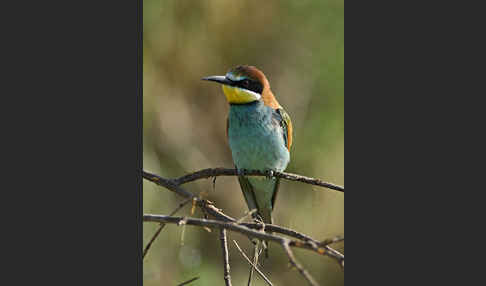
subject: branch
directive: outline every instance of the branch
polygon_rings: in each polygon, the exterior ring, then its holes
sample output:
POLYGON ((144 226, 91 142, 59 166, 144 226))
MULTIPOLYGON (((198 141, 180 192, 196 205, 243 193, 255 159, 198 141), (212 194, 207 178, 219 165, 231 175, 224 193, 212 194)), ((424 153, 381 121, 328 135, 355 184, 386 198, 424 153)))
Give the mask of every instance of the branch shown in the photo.
MULTIPOLYGON (((209 201, 199 198, 195 195, 185 190, 172 180, 161 177, 157 175, 142 171, 142 174, 145 179, 176 193, 185 198, 192 198, 199 207, 206 213, 210 214, 215 218, 224 222, 236 222, 236 219, 226 215, 217 208, 209 201)), ((326 255, 336 260, 342 268, 344 266, 344 255, 335 250, 327 245, 323 245, 318 241, 308 236, 293 230, 274 225, 269 225, 265 224, 265 231, 274 232, 290 236, 306 242, 319 253, 326 255)), ((249 228, 258 229, 263 227, 259 224, 242 224, 249 228)), ((232 169, 227 169, 233 171, 232 169)))
MULTIPOLYGON (((200 179, 213 177, 220 176, 236 176, 240 175, 253 176, 268 176, 271 174, 267 171, 253 170, 242 170, 222 168, 209 168, 194 172, 186 175, 172 180, 178 185, 181 185, 186 183, 200 179)), ((337 191, 344 192, 344 187, 323 181, 319 179, 306 177, 305 176, 289 173, 272 171, 272 176, 292 181, 296 181, 308 184, 329 188, 337 191)), ((144 177, 146 172, 143 171, 144 177)))
POLYGON ((226 228, 225 230, 224 228, 220 230, 220 235, 221 245, 223 253, 224 272, 224 276, 225 284, 227 286, 232 286, 230 274, 229 256, 228 251, 227 241, 226 228))
POLYGON ((265 281, 268 285, 273 286, 273 285, 271 282, 261 271, 247 256, 240 247, 234 239, 233 241, 239 251, 246 260, 257 272, 265 281))
POLYGON ((290 247, 289 248, 289 243, 288 243, 283 242, 282 245, 290 261, 299 271, 309 283, 309 284, 313 286, 317 286, 318 285, 317 283, 314 279, 302 265, 298 262, 297 261, 290 247))
POLYGON ((196 201, 196 205, 200 207, 207 213, 220 220, 227 221, 234 221, 236 220, 228 216, 223 213, 218 209, 210 202, 206 200, 198 198, 197 196, 185 190, 171 180, 163 178, 157 175, 142 171, 142 176, 144 178, 178 194, 183 197, 188 198, 192 198, 196 201))
POLYGON ((186 285, 200 278, 201 277, 195 277, 191 279, 180 284, 179 284, 175 286, 181 286, 186 285))
MULTIPOLYGON (((316 240, 311 237, 301 233, 294 230, 283 227, 277 225, 265 224, 265 231, 282 234, 301 240, 308 242, 311 246, 319 252, 319 253, 324 254, 332 258, 337 261, 342 268, 344 268, 344 255, 329 246, 331 244, 339 242, 344 241, 344 237, 338 237, 331 239, 327 239, 321 242, 316 240)), ((263 230, 262 225, 253 223, 242 223, 241 225, 254 229, 263 230)))
MULTIPOLYGON (((340 237, 329 239, 320 242, 304 234, 298 232, 294 230, 274 225, 264 225, 257 223, 242 223, 227 215, 217 208, 208 200, 202 199, 180 187, 180 185, 203 178, 207 178, 219 176, 238 176, 236 175, 277 177, 293 181, 297 181, 309 184, 326 187, 338 191, 345 192, 343 187, 324 182, 320 180, 299 175, 280 172, 265 172, 257 170, 253 171, 217 168, 214 169, 206 169, 196 172, 174 179, 168 179, 147 172, 142 169, 142 175, 145 179, 176 193, 189 201, 191 198, 195 205, 201 208, 206 218, 208 214, 219 220, 174 217, 170 216, 156 215, 145 214, 142 221, 161 223, 160 231, 163 228, 163 224, 168 223, 179 224, 186 224, 211 228, 219 228, 221 231, 221 237, 223 250, 224 266, 224 275, 226 286, 231 285, 231 281, 229 273, 229 264, 227 254, 227 246, 225 230, 229 230, 242 233, 250 237, 262 240, 275 242, 281 245, 284 249, 291 262, 312 286, 317 284, 310 274, 297 262, 290 247, 294 247, 306 249, 335 259, 344 270, 344 255, 329 246, 331 244, 345 240, 340 237), (282 234, 296 239, 291 239, 284 237, 275 235, 275 233, 282 234)), ((160 232, 158 231, 147 247, 147 251, 153 241, 160 232)))
MULTIPOLYGON (((148 252, 148 251, 153 243, 160 233, 165 226, 166 225, 165 223, 161 223, 158 229, 154 234, 148 243, 143 252, 142 260, 144 258, 148 252)), ((187 204, 193 198, 189 198, 182 202, 181 202, 177 208, 168 215, 172 216, 173 215, 187 204)))
MULTIPOLYGON (((231 222, 223 222, 218 220, 214 220, 182 217, 175 217, 162 215, 144 214, 143 219, 144 222, 153 222, 177 224, 178 225, 183 224, 203 227, 225 229, 241 233, 247 236, 260 239, 260 240, 271 241, 275 242, 281 245, 286 242, 289 246, 299 248, 306 249, 321 255, 326 255, 327 251, 324 249, 317 246, 315 242, 311 241, 299 241, 263 232, 255 229, 261 224, 250 224, 248 223, 244 225, 231 222)), ((269 225, 264 225, 266 229, 269 225)))
POLYGON ((231 230, 237 232, 256 238, 263 240, 277 242, 283 247, 292 263, 312 286, 318 285, 312 277, 296 260, 290 248, 290 246, 314 251, 320 254, 324 254, 317 249, 305 242, 299 242, 282 237, 257 231, 235 223, 229 223, 213 220, 191 218, 175 217, 159 215, 144 215, 142 220, 147 221, 163 223, 170 223, 179 225, 181 224, 198 226, 231 230))

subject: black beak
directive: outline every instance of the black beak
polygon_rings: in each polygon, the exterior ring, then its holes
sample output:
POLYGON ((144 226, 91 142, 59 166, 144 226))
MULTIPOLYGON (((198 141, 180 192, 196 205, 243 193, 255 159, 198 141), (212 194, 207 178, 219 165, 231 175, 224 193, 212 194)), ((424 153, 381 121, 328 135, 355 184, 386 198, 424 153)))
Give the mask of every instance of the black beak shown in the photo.
POLYGON ((213 81, 221 84, 230 85, 232 82, 229 80, 224 76, 208 76, 210 77, 206 77, 202 78, 202 80, 213 81))

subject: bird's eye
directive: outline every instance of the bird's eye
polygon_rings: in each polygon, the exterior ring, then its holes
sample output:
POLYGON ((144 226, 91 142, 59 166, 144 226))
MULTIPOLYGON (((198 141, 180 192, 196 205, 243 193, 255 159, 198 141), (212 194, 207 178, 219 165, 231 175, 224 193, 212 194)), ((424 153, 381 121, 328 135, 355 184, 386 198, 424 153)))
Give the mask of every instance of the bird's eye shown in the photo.
POLYGON ((243 81, 243 86, 247 88, 250 86, 250 81, 247 79, 243 81))

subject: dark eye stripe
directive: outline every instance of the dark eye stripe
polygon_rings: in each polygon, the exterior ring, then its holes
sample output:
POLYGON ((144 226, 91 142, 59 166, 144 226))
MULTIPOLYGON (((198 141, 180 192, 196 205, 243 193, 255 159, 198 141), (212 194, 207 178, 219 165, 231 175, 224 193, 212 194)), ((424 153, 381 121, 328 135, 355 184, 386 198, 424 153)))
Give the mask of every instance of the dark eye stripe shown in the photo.
POLYGON ((259 82, 254 80, 248 79, 245 79, 237 81, 232 81, 232 86, 234 86, 249 90, 255 92, 259 94, 261 94, 263 90, 263 85, 259 82), (247 80, 248 84, 245 83, 247 80))

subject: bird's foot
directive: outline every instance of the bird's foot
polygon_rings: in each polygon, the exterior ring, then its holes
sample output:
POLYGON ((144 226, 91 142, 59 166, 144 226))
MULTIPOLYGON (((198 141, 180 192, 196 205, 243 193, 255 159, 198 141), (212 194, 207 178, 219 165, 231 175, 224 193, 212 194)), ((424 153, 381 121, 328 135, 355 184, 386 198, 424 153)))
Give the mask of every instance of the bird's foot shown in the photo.
POLYGON ((266 176, 268 179, 272 179, 274 176, 274 171, 272 170, 267 170, 266 172, 266 176))
POLYGON ((245 169, 237 169, 237 172, 238 176, 245 176, 247 172, 247 170, 245 169))
POLYGON ((261 231, 263 231, 264 233, 265 229, 265 224, 263 220, 260 215, 257 215, 256 219, 255 217, 255 222, 261 225, 262 226, 261 231))

